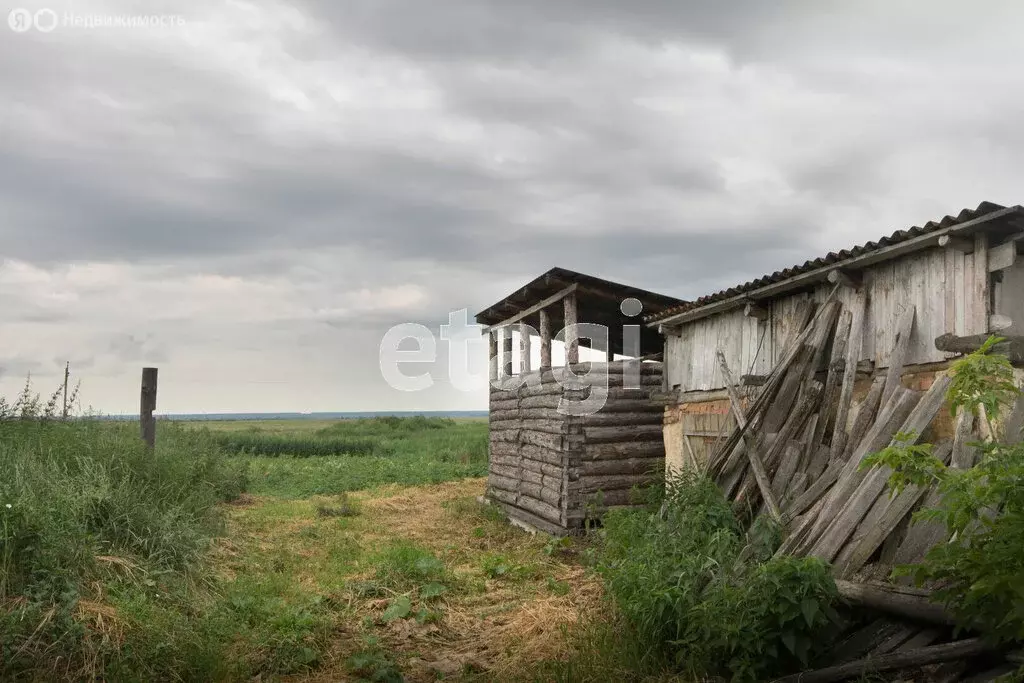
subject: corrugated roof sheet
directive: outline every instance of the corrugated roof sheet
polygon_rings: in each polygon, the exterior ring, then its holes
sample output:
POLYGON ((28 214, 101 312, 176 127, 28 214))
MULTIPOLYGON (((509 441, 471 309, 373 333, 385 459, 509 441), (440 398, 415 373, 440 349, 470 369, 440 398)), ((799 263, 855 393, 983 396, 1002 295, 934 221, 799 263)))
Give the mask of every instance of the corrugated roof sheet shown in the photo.
POLYGON ((981 202, 976 209, 965 208, 956 217, 948 215, 938 221, 931 221, 922 226, 916 226, 897 231, 876 241, 870 241, 864 244, 836 252, 831 252, 824 256, 784 269, 718 292, 700 297, 694 301, 668 309, 645 318, 645 322, 655 322, 726 299, 821 268, 839 263, 888 246, 978 218, 1007 207, 989 202, 981 202))

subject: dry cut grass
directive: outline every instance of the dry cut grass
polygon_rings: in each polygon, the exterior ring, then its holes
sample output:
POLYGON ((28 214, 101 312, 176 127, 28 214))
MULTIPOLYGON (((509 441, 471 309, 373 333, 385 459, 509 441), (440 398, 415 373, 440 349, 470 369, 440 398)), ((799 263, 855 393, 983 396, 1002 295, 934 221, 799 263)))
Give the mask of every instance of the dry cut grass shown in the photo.
POLYGON ((231 579, 243 574, 275 573, 321 598, 332 610, 333 634, 319 668, 287 680, 316 681, 357 680, 373 676, 357 655, 370 653, 370 670, 392 663, 407 681, 460 680, 520 680, 536 661, 565 658, 581 615, 601 610, 601 586, 579 563, 580 541, 557 542, 516 529, 476 501, 484 488, 484 479, 474 479, 410 488, 388 487, 368 492, 294 500, 255 497, 229 507, 229 541, 221 544, 217 552, 219 570, 231 579), (409 614, 395 618, 387 610, 408 600, 409 614), (341 508, 354 512, 340 517, 321 512, 341 508), (423 596, 438 585, 443 590, 436 598, 423 596))

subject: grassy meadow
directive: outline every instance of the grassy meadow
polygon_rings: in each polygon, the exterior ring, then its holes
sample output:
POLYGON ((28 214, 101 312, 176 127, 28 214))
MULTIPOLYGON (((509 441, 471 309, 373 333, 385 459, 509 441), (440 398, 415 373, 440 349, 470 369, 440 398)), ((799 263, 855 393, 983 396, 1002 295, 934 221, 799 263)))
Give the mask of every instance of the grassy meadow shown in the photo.
POLYGON ((582 611, 600 601, 600 583, 581 566, 579 544, 531 536, 507 524, 494 509, 478 503, 486 470, 486 421, 431 418, 378 418, 369 420, 159 423, 156 452, 145 451, 134 424, 86 420, 63 422, 38 417, 0 420, 0 680, 308 680, 337 681, 519 680, 532 676, 538 659, 562 659, 582 611))

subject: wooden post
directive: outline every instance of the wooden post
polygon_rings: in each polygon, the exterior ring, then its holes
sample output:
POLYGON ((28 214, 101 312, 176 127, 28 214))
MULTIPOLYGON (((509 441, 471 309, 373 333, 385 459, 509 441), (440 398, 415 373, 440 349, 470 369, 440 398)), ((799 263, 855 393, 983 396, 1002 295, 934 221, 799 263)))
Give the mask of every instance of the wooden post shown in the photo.
POLYGON ((488 337, 489 379, 493 381, 498 378, 498 371, 500 364, 500 358, 498 354, 498 342, 497 338, 498 332, 492 331, 487 333, 488 337))
POLYGON ((577 313, 577 300, 575 292, 572 292, 563 299, 564 313, 564 337, 566 365, 575 364, 579 362, 579 342, 577 334, 577 326, 578 320, 577 313))
POLYGON ((142 439, 151 450, 155 447, 155 439, 156 427, 155 418, 153 414, 156 408, 158 373, 158 368, 146 367, 142 371, 140 407, 140 422, 142 439))
POLYGON ((499 330, 502 337, 502 380, 512 376, 513 363, 512 362, 512 351, 513 341, 511 328, 506 327, 499 330))
POLYGON ((519 327, 520 337, 519 347, 520 357, 520 374, 525 374, 530 372, 531 368, 531 357, 532 351, 531 346, 530 327, 525 323, 520 323, 519 327))
POLYGON ((68 397, 69 367, 69 360, 66 364, 64 377, 63 392, 63 404, 62 419, 67 421, 69 408, 68 405, 68 397))
POLYGON ((547 369, 551 368, 551 326, 549 312, 545 309, 539 310, 540 324, 540 365, 541 369, 547 369))

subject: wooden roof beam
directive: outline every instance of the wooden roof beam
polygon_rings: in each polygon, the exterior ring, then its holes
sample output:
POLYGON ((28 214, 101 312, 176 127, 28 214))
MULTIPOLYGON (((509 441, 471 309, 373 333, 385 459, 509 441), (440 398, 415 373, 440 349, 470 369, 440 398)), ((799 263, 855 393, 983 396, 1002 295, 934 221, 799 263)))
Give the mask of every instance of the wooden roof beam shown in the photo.
POLYGON ((486 333, 518 322, 529 316, 562 300, 569 295, 574 293, 578 287, 575 283, 567 287, 515 315, 500 322, 491 325, 484 328, 483 332, 486 333))

